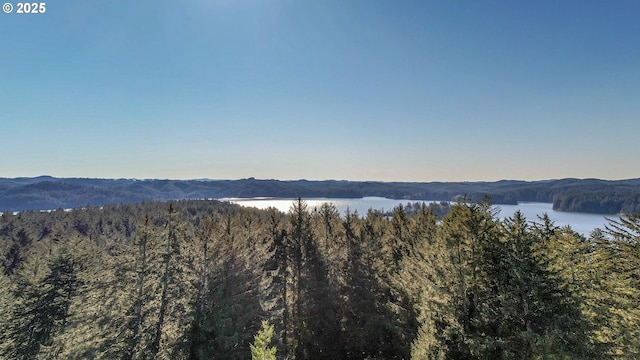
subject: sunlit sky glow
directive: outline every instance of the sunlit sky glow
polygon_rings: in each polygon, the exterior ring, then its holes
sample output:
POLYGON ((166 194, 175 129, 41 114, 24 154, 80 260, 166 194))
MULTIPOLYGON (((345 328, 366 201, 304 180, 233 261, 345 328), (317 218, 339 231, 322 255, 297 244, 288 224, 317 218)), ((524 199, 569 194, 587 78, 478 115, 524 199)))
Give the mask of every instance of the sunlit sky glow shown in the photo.
POLYGON ((530 180, 568 177, 616 179, 640 177, 640 1, 616 1, 380 1, 376 0, 282 1, 202 1, 102 1, 68 0, 47 2, 46 14, 0 14, 0 125, 4 154, 0 159, 0 177, 33 176, 190 179, 195 178, 234 179, 240 178, 381 180, 388 181, 464 181, 514 179, 530 180))

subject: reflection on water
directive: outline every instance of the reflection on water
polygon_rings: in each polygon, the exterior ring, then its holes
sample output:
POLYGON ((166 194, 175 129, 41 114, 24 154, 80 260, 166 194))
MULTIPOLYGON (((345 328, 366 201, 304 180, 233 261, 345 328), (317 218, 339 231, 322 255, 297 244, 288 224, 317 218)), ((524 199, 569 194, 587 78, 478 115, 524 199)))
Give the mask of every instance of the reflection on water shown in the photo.
MULTIPOLYGON (((509 217, 519 210, 530 221, 537 221, 539 216, 547 213, 556 226, 563 226, 570 225, 572 229, 587 236, 595 228, 603 228, 608 222, 604 215, 554 211, 551 203, 522 202, 517 205, 498 205, 494 206, 500 211, 498 216, 502 218, 509 217)), ((343 216, 348 209, 352 212, 356 212, 364 217, 369 209, 388 211, 400 204, 406 204, 409 200, 397 200, 378 197, 367 197, 358 199, 316 198, 304 199, 311 210, 326 202, 332 203, 343 216)), ((272 207, 287 213, 295 199, 267 198, 233 198, 225 200, 247 207, 255 207, 261 209, 272 207)), ((619 216, 606 216, 614 220, 619 220, 619 216)), ((440 201, 419 200, 428 203, 440 201)), ((410 202, 415 202, 418 200, 410 200, 410 202)))

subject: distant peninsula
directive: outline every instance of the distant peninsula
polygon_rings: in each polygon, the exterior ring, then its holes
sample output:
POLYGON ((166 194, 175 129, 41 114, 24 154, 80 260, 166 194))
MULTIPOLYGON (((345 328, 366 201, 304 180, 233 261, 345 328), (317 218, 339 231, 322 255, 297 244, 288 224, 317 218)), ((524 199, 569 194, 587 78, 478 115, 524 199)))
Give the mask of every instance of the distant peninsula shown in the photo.
POLYGON ((0 178, 0 211, 46 210, 64 208, 186 199, 271 197, 282 198, 359 198, 367 196, 377 196, 395 199, 449 201, 464 198, 471 201, 478 201, 488 196, 494 204, 515 204, 520 201, 543 202, 553 203, 553 210, 603 214, 640 213, 640 178, 623 180, 579 179, 569 178, 565 179, 534 181, 504 180, 493 182, 392 182, 329 180, 321 181, 299 180, 284 181, 280 180, 263 180, 251 178, 236 180, 194 180, 59 178, 48 176, 38 177, 0 178))

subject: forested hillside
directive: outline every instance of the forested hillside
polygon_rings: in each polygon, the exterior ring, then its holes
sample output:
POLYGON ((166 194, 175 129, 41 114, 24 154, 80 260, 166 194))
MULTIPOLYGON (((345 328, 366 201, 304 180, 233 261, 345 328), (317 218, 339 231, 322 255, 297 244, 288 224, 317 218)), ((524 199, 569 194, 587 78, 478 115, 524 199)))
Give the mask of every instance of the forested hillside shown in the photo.
POLYGON ((44 176, 33 178, 0 178, 0 211, 42 210, 157 201, 237 197, 322 198, 361 198, 367 196, 375 196, 396 199, 443 201, 454 201, 461 197, 474 201, 480 201, 488 195, 495 204, 515 204, 519 201, 528 201, 553 203, 554 210, 607 214, 630 213, 640 213, 640 179, 610 181, 594 179, 570 179, 535 181, 523 181, 505 180, 494 182, 433 182, 425 183, 403 182, 312 181, 302 180, 289 181, 249 179, 233 180, 160 180, 57 178, 44 176))
POLYGON ((93 207, 68 211, 5 213, 0 217, 0 305, 0 359, 249 359, 435 359, 638 359, 640 349, 640 216, 629 216, 585 238, 567 228, 558 228, 545 217, 525 220, 519 212, 501 222, 487 204, 457 203, 441 218, 425 205, 410 214, 400 206, 388 217, 374 211, 364 214, 350 213, 342 218, 331 204, 311 211, 302 200, 294 202, 288 213, 239 207, 222 202, 193 200, 93 207))

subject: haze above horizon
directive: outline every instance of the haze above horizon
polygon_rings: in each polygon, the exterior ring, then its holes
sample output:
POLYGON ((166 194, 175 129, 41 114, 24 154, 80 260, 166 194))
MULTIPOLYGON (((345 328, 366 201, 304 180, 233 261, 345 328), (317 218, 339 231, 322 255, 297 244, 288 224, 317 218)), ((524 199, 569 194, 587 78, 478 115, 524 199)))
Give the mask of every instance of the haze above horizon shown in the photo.
POLYGON ((338 179, 317 179, 307 178, 289 179, 267 178, 257 178, 253 177, 243 178, 151 178, 121 177, 117 178, 113 177, 101 178, 88 176, 76 177, 60 177, 48 175, 40 175, 29 177, 0 177, 0 179, 33 179, 39 182, 54 181, 70 179, 103 180, 145 181, 200 181, 205 182, 228 181, 239 181, 248 180, 265 181, 288 182, 297 182, 301 181, 312 182, 322 182, 326 181, 331 182, 356 182, 401 183, 471 183, 488 183, 511 182, 526 182, 530 183, 541 182, 549 182, 565 180, 586 180, 605 181, 620 182, 640 180, 640 177, 619 179, 585 178, 556 178, 527 180, 517 179, 481 180, 475 180, 471 181, 465 180, 460 180, 442 181, 438 180, 428 181, 410 181, 380 180, 360 180, 338 179))
POLYGON ((25 177, 49 174, 56 177, 198 179, 331 179, 393 181, 494 181, 504 179, 533 180, 568 178, 628 179, 640 176, 634 154, 640 154, 640 100, 640 3, 635 1, 431 1, 230 1, 123 1, 95 2, 74 0, 47 3, 46 14, 0 14, 0 80, 0 127, 6 154, 0 161, 0 177, 25 177))

